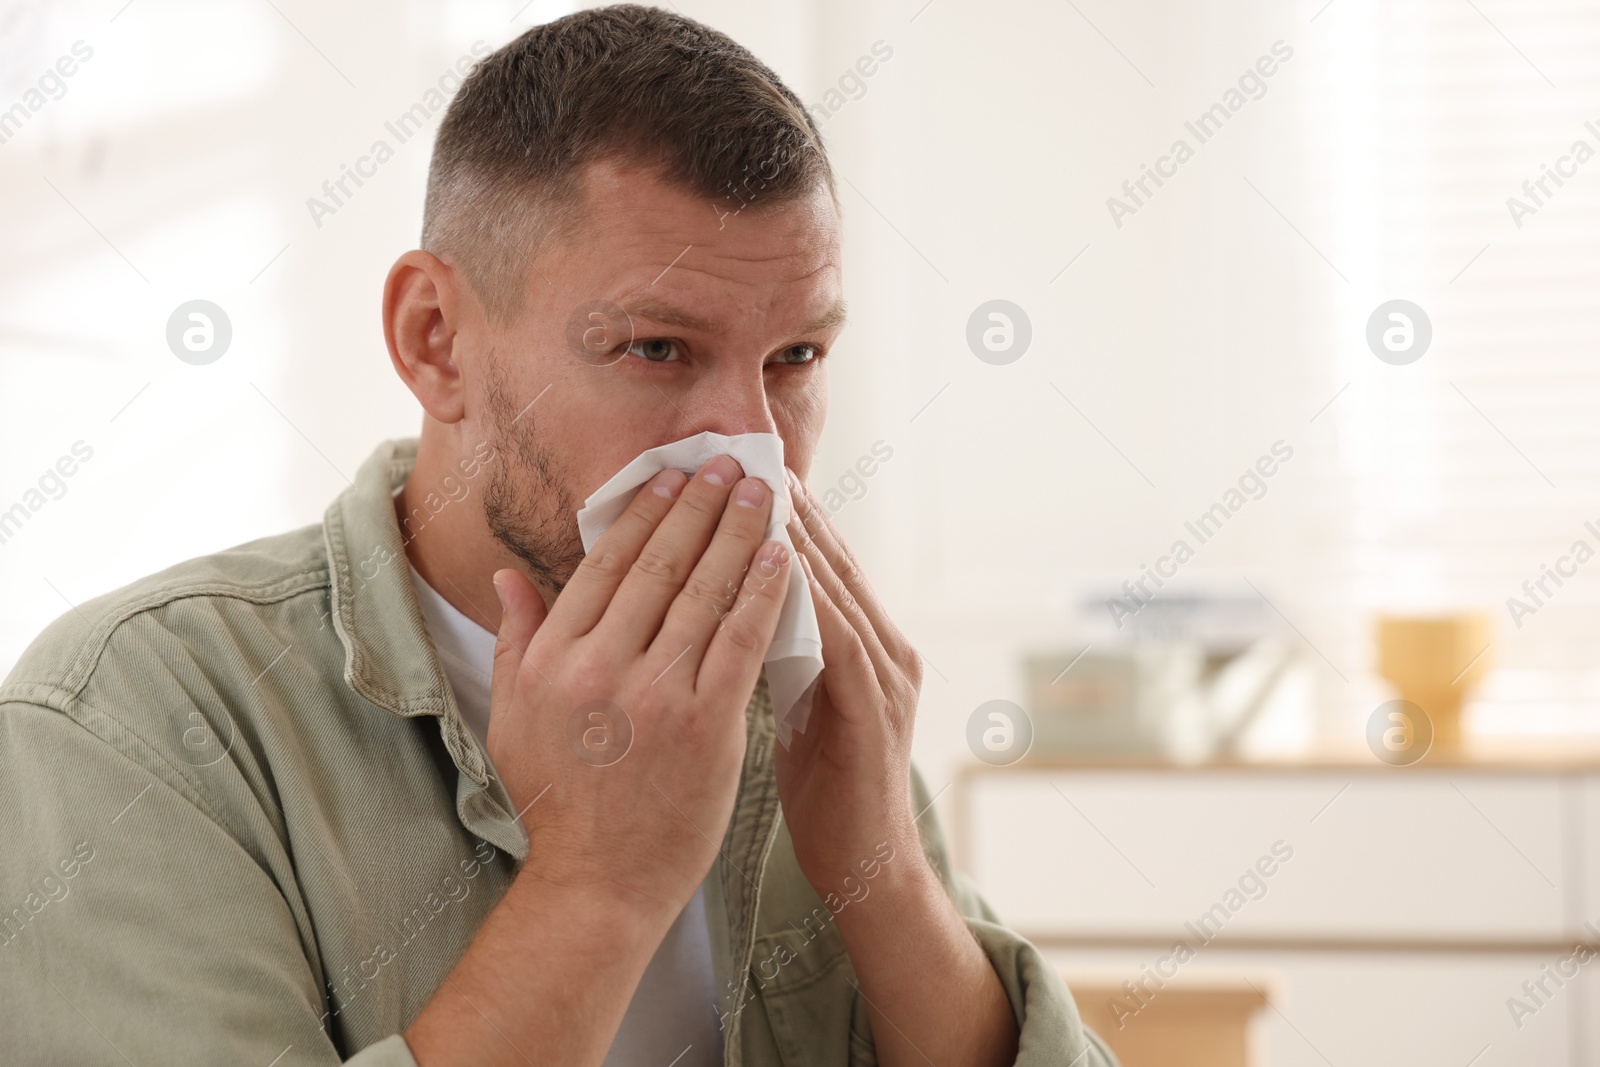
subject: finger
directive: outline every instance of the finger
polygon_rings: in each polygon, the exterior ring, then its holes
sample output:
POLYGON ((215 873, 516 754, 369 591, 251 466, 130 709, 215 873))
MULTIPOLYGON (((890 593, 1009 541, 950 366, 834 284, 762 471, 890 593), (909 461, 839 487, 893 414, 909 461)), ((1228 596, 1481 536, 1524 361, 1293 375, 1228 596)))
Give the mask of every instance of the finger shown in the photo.
POLYGON ((743 475, 738 463, 727 455, 718 455, 705 463, 683 489, 675 504, 643 545, 592 634, 621 655, 643 651, 653 643, 670 607, 710 543, 725 510, 732 486, 743 475))
POLYGON ((551 611, 552 623, 563 635, 574 638, 585 635, 598 624, 643 547, 672 507, 689 480, 687 475, 675 468, 660 472, 637 493, 622 514, 600 537, 578 566, 551 611))
POLYGON ((713 538, 671 606, 648 655, 660 670, 687 671, 689 679, 695 677, 714 631, 734 608, 741 582, 765 536, 773 501, 769 487, 757 478, 744 478, 735 485, 713 538))
POLYGON ((869 624, 870 635, 862 634, 869 646, 875 641, 894 662, 915 670, 920 678, 920 657, 909 640, 893 622, 866 578, 865 574, 822 508, 793 472, 784 468, 794 513, 788 528, 798 545, 800 530, 816 547, 840 582, 869 624))
MULTIPOLYGON (((791 522, 790 532, 803 559, 809 564, 808 581, 820 623, 826 609, 836 613, 854 633, 856 642, 864 651, 877 678, 883 681, 897 676, 895 662, 883 645, 859 603, 835 573, 815 542, 807 536, 804 529, 791 522)), ((828 662, 825 649, 824 662, 828 662)))
MULTIPOLYGON (((807 570, 808 587, 816 606, 825 666, 822 684, 827 685, 830 678, 841 679, 853 676, 863 681, 853 684, 848 681, 840 681, 838 692, 883 692, 876 666, 856 628, 822 590, 813 571, 807 570)), ((856 701, 832 699, 829 704, 839 718, 852 723, 857 721, 866 705, 856 701)), ((799 557, 804 570, 806 556, 799 557)))
POLYGON ((765 652, 770 647, 788 586, 788 569, 793 563, 790 551, 780 541, 767 541, 761 547, 744 577, 734 607, 716 628, 700 665, 695 684, 696 692, 748 691, 753 689, 760 672, 765 652))
POLYGON ((827 560, 831 568, 861 607, 862 611, 880 637, 888 644, 891 638, 901 639, 899 633, 873 593, 862 569, 831 523, 826 514, 793 472, 784 468, 794 512, 790 525, 791 531, 797 523, 827 560))
POLYGON ((546 605, 539 591, 528 578, 516 570, 507 568, 494 573, 493 581, 501 606, 501 618, 494 651, 491 688, 491 727, 496 710, 502 711, 512 704, 525 665, 532 667, 527 661, 527 652, 532 639, 547 617, 546 605))

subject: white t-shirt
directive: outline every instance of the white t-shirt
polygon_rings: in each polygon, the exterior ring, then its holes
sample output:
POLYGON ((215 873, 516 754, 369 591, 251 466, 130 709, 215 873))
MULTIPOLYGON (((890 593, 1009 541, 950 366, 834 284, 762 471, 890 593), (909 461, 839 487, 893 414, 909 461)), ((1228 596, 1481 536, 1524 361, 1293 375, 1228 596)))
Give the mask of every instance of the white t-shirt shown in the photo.
MULTIPOLYGON (((672 925, 643 974, 604 1062, 606 1067, 717 1067, 723 1060, 722 1036, 702 885, 672 925)), ((496 637, 460 612, 410 567, 413 584, 430 634, 463 718, 487 749, 493 655, 496 637)))

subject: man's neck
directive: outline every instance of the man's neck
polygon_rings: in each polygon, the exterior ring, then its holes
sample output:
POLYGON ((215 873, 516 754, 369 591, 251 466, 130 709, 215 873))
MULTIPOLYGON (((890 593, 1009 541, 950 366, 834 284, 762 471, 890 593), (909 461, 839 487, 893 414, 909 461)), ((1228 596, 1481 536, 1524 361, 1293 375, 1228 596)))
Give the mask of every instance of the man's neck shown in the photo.
MULTIPOLYGON (((517 558, 489 533, 481 500, 491 474, 487 467, 505 459, 498 455, 484 463, 474 478, 465 478, 457 465, 462 458, 444 429, 426 419, 416 464, 396 500, 396 510, 407 558, 426 582, 459 611, 490 632, 498 632, 501 612, 492 577, 497 570, 508 567, 525 572, 517 558)), ((548 606, 553 596, 540 586, 548 606)))

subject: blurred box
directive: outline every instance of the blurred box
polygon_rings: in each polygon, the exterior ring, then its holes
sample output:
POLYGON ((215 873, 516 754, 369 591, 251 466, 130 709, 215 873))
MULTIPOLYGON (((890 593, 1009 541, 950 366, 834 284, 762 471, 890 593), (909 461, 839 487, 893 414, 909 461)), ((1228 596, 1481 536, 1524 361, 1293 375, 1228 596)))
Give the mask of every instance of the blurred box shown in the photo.
POLYGON ((1087 755, 1148 756, 1181 759, 1203 759, 1211 747, 1210 727, 1200 686, 1207 658, 1197 644, 1172 644, 1144 644, 1112 652, 1085 652, 1075 657, 1067 654, 1033 654, 1024 658, 1025 684, 1034 731, 1033 753, 1047 758, 1087 755))

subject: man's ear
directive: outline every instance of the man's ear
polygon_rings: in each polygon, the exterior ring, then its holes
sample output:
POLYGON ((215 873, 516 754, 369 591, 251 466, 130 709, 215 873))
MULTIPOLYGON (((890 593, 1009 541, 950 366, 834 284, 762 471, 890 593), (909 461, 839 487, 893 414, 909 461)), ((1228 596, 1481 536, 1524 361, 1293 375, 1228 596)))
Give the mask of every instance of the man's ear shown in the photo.
POLYGON ((458 423, 464 414, 463 380, 458 356, 464 319, 475 311, 475 301, 457 269, 425 250, 411 250, 402 255, 391 268, 384 286, 382 315, 386 342, 395 370, 431 418, 445 424, 458 423))

